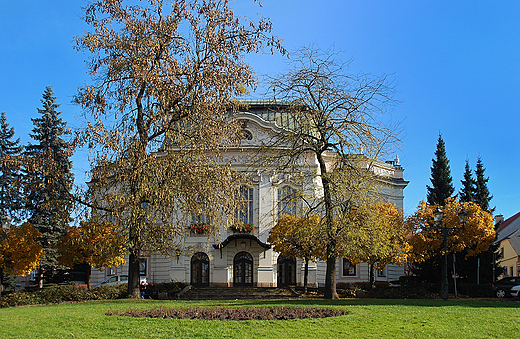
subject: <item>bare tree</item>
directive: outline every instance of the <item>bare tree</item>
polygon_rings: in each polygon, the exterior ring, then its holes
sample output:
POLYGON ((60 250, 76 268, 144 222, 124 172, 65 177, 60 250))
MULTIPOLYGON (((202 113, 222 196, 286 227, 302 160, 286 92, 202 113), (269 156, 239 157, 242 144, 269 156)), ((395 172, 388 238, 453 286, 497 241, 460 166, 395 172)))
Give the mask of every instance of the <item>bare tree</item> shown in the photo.
POLYGON ((337 242, 344 228, 340 223, 335 221, 341 215, 347 215, 353 208, 374 200, 379 196, 381 184, 373 170, 373 166, 397 140, 395 127, 383 120, 384 114, 393 103, 393 90, 386 76, 380 77, 373 77, 366 74, 352 75, 346 73, 349 64, 338 61, 336 53, 308 47, 295 52, 290 62, 290 70, 286 73, 270 78, 270 92, 275 93, 277 101, 284 103, 285 117, 278 122, 284 130, 273 136, 262 151, 271 155, 271 161, 263 161, 264 165, 271 166, 290 173, 298 173, 303 167, 307 166, 303 177, 308 181, 314 181, 320 189, 311 196, 302 196, 309 211, 320 212, 322 216, 322 226, 326 241, 324 257, 327 263, 325 291, 326 298, 337 298, 336 287, 336 272, 337 242))
POLYGON ((204 213, 211 219, 216 229, 236 207, 238 182, 230 166, 216 162, 219 147, 236 137, 240 129, 230 113, 236 108, 236 102, 230 99, 242 95, 255 85, 255 78, 251 69, 244 61, 243 54, 269 49, 273 52, 283 51, 279 40, 269 35, 272 25, 266 18, 256 22, 236 17, 226 0, 149 0, 140 2, 120 0, 96 0, 85 7, 85 20, 92 30, 76 38, 77 49, 90 54, 88 67, 95 82, 80 89, 74 100, 84 108, 85 126, 78 131, 76 142, 91 149, 93 205, 99 207, 119 224, 128 237, 129 259, 129 296, 139 297, 139 256, 147 251, 160 251, 168 255, 179 249, 174 239, 183 232, 186 221, 191 215, 204 213))

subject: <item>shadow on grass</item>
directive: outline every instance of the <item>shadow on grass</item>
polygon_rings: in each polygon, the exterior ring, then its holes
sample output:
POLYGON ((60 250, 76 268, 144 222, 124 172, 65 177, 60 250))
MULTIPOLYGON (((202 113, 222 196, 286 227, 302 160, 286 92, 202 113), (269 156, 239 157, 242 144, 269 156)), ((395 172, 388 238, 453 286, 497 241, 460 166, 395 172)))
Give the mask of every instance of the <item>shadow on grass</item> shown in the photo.
POLYGON ((195 301, 186 302, 191 305, 200 303, 207 305, 240 307, 243 306, 291 306, 325 307, 336 306, 375 306, 379 305, 386 306, 413 306, 436 307, 445 307, 449 306, 460 307, 487 308, 520 308, 520 303, 516 300, 509 299, 503 300, 496 299, 466 300, 462 299, 443 301, 445 300, 423 299, 346 299, 333 300, 314 298, 302 298, 298 299, 281 299, 263 300, 253 299, 249 300, 195 301))

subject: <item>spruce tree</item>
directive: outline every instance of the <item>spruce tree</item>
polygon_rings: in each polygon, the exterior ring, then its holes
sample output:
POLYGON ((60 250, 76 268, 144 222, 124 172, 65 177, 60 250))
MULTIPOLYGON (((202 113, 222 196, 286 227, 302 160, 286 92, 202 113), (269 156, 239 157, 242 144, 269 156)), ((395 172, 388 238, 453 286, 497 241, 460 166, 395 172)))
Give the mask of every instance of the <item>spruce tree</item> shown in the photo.
POLYGON ((462 186, 461 190, 459 191, 460 201, 463 202, 474 202, 474 193, 476 188, 475 186, 476 182, 473 178, 472 172, 470 168, 469 162, 470 161, 466 160, 464 176, 464 180, 461 180, 462 186))
POLYGON ((475 191, 474 195, 475 197, 475 201, 483 210, 490 211, 489 203, 492 198, 488 189, 487 184, 489 178, 485 178, 484 174, 485 170, 481 157, 478 157, 476 167, 475 173, 476 177, 475 186, 475 191))
POLYGON ((57 111, 58 105, 51 87, 47 87, 44 92, 42 101, 43 109, 38 109, 41 117, 32 119, 34 127, 30 136, 38 143, 27 145, 25 153, 26 170, 25 181, 29 196, 29 208, 31 215, 29 220, 41 233, 40 243, 45 250, 40 265, 40 287, 43 283, 43 277, 50 278, 59 267, 57 258, 55 245, 65 230, 71 220, 70 213, 72 205, 70 197, 70 192, 73 182, 73 176, 71 172, 70 149, 70 144, 61 137, 65 134, 66 123, 58 116, 62 113, 57 111))
POLYGON ((431 205, 444 205, 445 199, 452 197, 454 191, 448 158, 446 157, 445 144, 442 137, 440 133, 435 154, 435 159, 432 159, 431 176, 430 180, 432 184, 431 187, 427 185, 427 203, 431 205))
POLYGON ((15 133, 14 128, 9 127, 5 113, 3 111, 0 116, 0 218, 8 217, 15 222, 21 220, 22 204, 22 196, 20 188, 20 157, 23 150, 19 139, 13 140, 15 133))

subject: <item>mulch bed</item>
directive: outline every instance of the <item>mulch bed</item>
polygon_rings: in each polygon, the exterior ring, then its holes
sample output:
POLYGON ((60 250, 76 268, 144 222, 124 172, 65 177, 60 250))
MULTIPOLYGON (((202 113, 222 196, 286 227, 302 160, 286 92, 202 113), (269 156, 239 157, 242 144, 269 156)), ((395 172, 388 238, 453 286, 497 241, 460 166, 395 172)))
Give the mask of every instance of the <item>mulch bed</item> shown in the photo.
POLYGON ((240 308, 218 307, 197 307, 175 308, 156 307, 149 310, 140 310, 130 309, 124 312, 116 311, 108 311, 105 315, 114 316, 145 317, 153 318, 176 319, 191 319, 214 320, 285 320, 294 319, 317 318, 333 317, 345 315, 348 311, 340 309, 331 309, 311 307, 244 307, 240 308))

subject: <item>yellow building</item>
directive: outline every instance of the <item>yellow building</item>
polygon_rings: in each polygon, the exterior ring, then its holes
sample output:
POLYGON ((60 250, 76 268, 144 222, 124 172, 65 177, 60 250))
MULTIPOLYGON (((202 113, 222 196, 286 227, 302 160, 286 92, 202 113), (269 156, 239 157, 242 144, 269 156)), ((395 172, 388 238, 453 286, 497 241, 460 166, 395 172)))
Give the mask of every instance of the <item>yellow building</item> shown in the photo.
POLYGON ((504 268, 504 276, 520 276, 520 213, 518 213, 504 221, 500 226, 498 230, 497 242, 501 244, 499 249, 502 258, 498 262, 500 266, 504 268))

